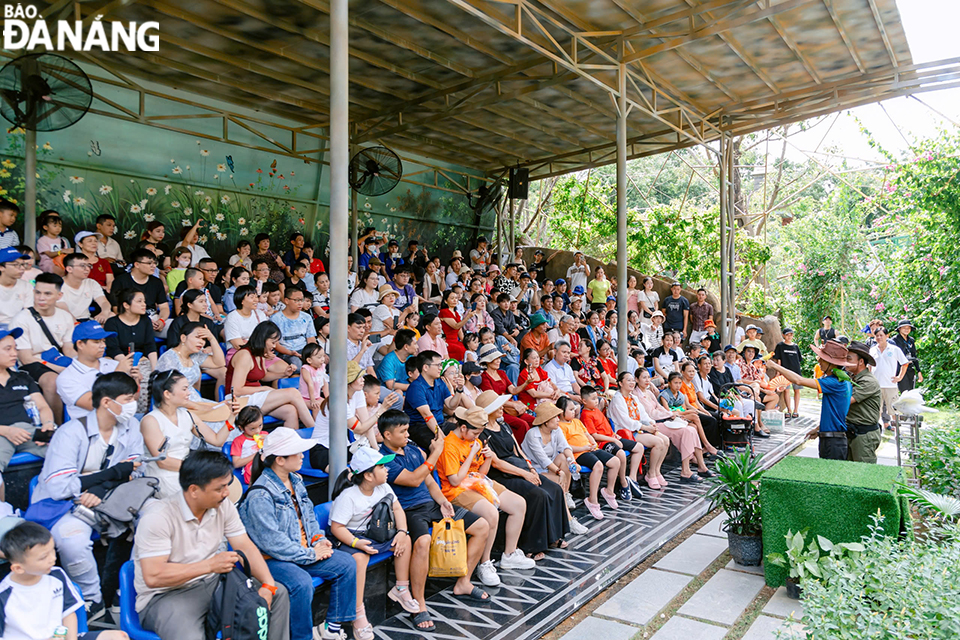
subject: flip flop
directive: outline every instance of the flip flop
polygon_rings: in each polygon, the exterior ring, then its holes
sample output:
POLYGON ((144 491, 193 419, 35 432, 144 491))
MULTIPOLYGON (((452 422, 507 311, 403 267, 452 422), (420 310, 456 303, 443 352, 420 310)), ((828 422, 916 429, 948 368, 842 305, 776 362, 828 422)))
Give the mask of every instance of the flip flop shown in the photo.
POLYGON ((569 545, 566 541, 561 539, 556 543, 554 548, 561 549, 567 549, 569 545))
POLYGON ((544 559, 546 557, 544 552, 539 552, 536 554, 528 554, 527 556, 535 561, 539 561, 544 559))
POLYGON ((428 611, 422 611, 412 616, 412 620, 414 624, 419 631, 429 632, 435 630, 436 626, 428 611), (429 626, 425 627, 421 627, 420 625, 426 622, 430 622, 429 626))
POLYGON ((455 598, 462 599, 468 599, 485 602, 490 600, 490 595, 477 586, 473 586, 472 591, 468 594, 453 594, 455 598))

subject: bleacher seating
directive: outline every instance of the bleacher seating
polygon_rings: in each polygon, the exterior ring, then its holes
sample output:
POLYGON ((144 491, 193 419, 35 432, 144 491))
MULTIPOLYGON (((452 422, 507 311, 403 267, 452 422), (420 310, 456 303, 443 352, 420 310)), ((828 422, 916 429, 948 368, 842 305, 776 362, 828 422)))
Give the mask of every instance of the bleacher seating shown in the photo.
POLYGON ((132 559, 123 564, 120 571, 120 629, 128 634, 131 640, 161 640, 158 635, 142 628, 135 608, 136 594, 134 583, 134 567, 132 559))

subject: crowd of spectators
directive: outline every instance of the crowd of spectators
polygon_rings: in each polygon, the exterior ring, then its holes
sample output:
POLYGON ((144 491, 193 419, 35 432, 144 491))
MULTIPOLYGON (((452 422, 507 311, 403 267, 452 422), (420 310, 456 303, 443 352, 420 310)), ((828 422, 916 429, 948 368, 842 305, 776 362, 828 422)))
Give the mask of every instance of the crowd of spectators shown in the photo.
MULTIPOLYGON (((116 613, 118 567, 132 558, 135 566, 136 611, 143 626, 166 640, 199 640, 218 575, 230 571, 242 551, 271 613, 269 639, 345 639, 344 623, 351 623, 355 639, 375 637, 363 605, 367 566, 380 553, 392 553, 396 581, 387 593, 424 632, 435 628, 425 601, 431 525, 445 517, 464 521, 469 572, 453 586, 454 596, 488 601, 503 572, 531 570, 545 555, 648 491, 671 491, 662 468, 671 446, 680 454, 680 484, 696 484, 713 475, 708 461, 721 455, 724 405, 735 382, 738 414, 755 416, 756 437, 768 436, 758 414, 783 402, 789 417, 797 417, 800 353, 788 328, 769 361, 760 326, 748 325, 734 343, 723 347, 704 288, 690 302, 676 281, 661 301, 650 277, 627 282, 627 319, 617 318, 617 283, 578 252, 562 277, 552 281, 545 272, 557 254, 500 264, 485 238, 445 262, 411 240, 403 253, 399 242, 367 228, 358 240, 359 271, 349 273, 346 397, 331 397, 328 372, 330 279, 302 234, 294 233, 285 252, 276 252, 268 235, 241 242, 225 266, 198 244, 202 221, 182 230, 176 246, 166 246, 164 226, 153 221, 126 259, 115 239, 116 223, 108 214, 69 241, 60 235, 63 223, 56 211, 45 211, 35 252, 7 229, 0 242, 0 472, 22 451, 44 459, 25 523, 15 520, 0 545, 13 572, 0 586, 8 637, 50 638, 62 623, 71 637, 123 640, 120 630, 78 635, 76 612, 83 605, 90 622, 107 621, 116 613), (145 509, 134 536, 106 539, 106 561, 94 554, 91 525, 76 511, 96 509, 115 487, 143 477, 158 479, 158 498, 145 509), (345 403, 351 442, 349 467, 333 483, 328 529, 319 523, 300 470, 305 461, 316 471, 329 471, 330 403, 345 403), (365 536, 373 510, 386 503, 398 531, 382 543, 365 536), (332 583, 326 620, 313 626, 313 577, 332 583), (626 322, 629 360, 617 362, 620 322, 626 322), (11 611, 14 602, 38 611, 32 620, 11 611), (30 604, 24 590, 42 584, 43 595, 30 604), (502 519, 505 537, 495 544, 502 519)), ((871 328, 873 362, 887 416, 900 383, 919 373, 908 322, 891 341, 881 327, 871 328)), ((20 214, 15 205, 0 200, 0 222, 20 214)), ((827 322, 817 341, 830 344, 836 336, 827 322)))

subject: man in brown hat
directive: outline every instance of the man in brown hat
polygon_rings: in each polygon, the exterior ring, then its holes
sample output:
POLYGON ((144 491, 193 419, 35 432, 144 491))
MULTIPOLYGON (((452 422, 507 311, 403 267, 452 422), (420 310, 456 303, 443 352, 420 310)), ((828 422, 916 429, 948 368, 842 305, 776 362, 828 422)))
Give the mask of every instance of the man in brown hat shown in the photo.
POLYGON ((867 344, 854 341, 848 347, 848 362, 846 369, 852 380, 853 388, 850 407, 847 416, 849 451, 849 459, 853 461, 876 464, 877 460, 876 452, 882 440, 880 425, 881 389, 878 381, 869 368, 877 365, 867 344))
POLYGON ((818 379, 805 378, 777 364, 771 360, 767 362, 767 368, 786 377, 793 384, 797 384, 814 389, 822 394, 822 399, 819 432, 814 432, 811 437, 819 435, 819 457, 825 459, 846 460, 848 448, 846 416, 851 403, 852 387, 849 376, 843 368, 847 365, 848 348, 836 340, 825 340, 821 347, 811 345, 818 358, 818 363, 823 375, 818 379))

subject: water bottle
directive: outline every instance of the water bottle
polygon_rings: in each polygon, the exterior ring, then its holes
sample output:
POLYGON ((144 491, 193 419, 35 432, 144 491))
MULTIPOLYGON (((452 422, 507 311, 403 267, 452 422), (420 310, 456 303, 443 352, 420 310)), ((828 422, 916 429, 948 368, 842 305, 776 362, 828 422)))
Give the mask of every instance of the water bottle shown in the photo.
POLYGON ((571 474, 573 480, 580 480, 580 468, 578 464, 577 464, 575 460, 569 460, 569 467, 571 474))
POLYGON ((38 406, 31 397, 28 396, 24 401, 23 406, 31 421, 35 428, 39 429, 42 425, 42 421, 38 406))
POLYGON ((57 626, 55 629, 52 637, 55 639, 66 639, 68 636, 68 631, 67 627, 63 626, 57 626))

